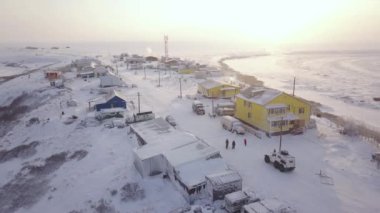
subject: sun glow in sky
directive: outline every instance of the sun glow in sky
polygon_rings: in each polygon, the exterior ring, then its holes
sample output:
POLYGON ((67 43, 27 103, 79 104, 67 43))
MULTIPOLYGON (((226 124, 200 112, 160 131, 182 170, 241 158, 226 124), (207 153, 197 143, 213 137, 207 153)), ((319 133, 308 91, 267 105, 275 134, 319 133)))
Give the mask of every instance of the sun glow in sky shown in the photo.
POLYGON ((380 1, 374 0, 236 0, 232 1, 202 0, 183 1, 178 0, 77 0, 2 0, 0 4, 0 26, 2 30, 0 36, 1 42, 69 42, 98 41, 161 41, 164 34, 168 34, 177 41, 234 42, 242 43, 246 42, 266 44, 309 43, 376 44, 380 43, 380 1))

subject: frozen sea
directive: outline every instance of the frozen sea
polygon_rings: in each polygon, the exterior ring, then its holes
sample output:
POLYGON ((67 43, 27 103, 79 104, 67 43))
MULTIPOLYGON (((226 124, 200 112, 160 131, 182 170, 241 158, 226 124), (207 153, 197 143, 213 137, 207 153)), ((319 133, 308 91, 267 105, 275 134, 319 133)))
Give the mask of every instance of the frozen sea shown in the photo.
POLYGON ((269 54, 265 56, 257 56, 248 58, 229 60, 225 62, 239 72, 255 76, 260 80, 264 81, 265 85, 290 93, 292 93, 293 79, 296 78, 296 85, 295 94, 304 98, 321 103, 324 111, 328 111, 343 116, 364 122, 376 128, 380 128, 380 103, 373 100, 374 97, 380 97, 380 51, 343 51, 339 52, 304 52, 269 54))

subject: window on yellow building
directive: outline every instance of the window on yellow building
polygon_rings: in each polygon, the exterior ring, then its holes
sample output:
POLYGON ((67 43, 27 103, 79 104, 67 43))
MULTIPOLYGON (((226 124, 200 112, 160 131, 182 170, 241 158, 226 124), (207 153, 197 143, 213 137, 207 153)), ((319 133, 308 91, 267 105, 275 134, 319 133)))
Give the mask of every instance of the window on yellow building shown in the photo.
POLYGON ((299 108, 299 114, 301 114, 305 113, 305 109, 302 107, 303 108, 299 108))
POLYGON ((249 111, 247 117, 250 118, 251 118, 251 113, 249 111))
POLYGON ((282 114, 286 113, 286 108, 271 108, 273 109, 268 109, 268 113, 271 114, 282 114))
POLYGON ((271 124, 272 127, 281 127, 281 124, 283 126, 287 126, 288 125, 288 121, 286 120, 282 120, 284 121, 272 121, 271 124))

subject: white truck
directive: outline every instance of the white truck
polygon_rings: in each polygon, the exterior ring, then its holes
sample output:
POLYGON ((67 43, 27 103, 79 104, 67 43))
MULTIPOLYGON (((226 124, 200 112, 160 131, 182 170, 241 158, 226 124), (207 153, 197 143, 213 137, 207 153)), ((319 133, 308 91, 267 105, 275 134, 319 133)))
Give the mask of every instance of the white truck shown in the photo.
POLYGON ((237 134, 245 134, 245 129, 243 128, 243 124, 237 119, 231 116, 222 116, 220 122, 221 120, 222 127, 227 130, 237 134))
POLYGON ((273 166, 277 169, 278 169, 282 172, 287 171, 291 171, 295 169, 295 157, 290 155, 287 150, 280 150, 278 154, 276 151, 277 150, 274 150, 271 155, 265 155, 264 157, 264 161, 267 163, 273 163, 273 166))

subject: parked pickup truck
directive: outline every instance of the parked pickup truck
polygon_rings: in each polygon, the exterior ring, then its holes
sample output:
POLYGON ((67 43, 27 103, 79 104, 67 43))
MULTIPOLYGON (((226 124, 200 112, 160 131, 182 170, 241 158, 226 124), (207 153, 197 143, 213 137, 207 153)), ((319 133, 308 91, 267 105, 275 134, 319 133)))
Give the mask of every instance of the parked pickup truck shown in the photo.
POLYGON ((199 115, 204 115, 205 113, 204 107, 202 102, 201 102, 197 100, 195 100, 192 105, 193 112, 194 112, 199 115))
POLYGON ((231 116, 222 116, 221 119, 221 123, 223 128, 230 131, 234 133, 241 134, 245 134, 245 129, 243 128, 243 124, 237 119, 231 116))

